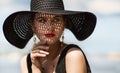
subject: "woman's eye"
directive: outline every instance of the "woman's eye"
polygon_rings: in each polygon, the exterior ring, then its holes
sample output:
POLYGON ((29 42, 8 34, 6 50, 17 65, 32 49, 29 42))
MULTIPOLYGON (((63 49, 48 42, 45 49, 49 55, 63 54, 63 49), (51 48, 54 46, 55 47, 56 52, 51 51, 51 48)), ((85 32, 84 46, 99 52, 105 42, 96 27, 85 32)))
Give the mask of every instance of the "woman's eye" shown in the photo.
POLYGON ((59 18, 55 18, 54 20, 53 18, 53 22, 57 23, 58 22, 61 20, 59 18))
POLYGON ((45 18, 40 18, 37 20, 41 23, 45 23, 46 22, 45 18))

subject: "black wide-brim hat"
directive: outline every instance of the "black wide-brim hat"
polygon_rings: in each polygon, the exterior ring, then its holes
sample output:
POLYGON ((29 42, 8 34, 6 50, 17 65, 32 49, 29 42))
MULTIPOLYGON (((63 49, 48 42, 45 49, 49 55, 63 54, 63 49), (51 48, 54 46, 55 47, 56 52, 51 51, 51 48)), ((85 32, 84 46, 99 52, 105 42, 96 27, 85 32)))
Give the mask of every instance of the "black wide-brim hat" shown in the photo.
POLYGON ((96 17, 93 13, 87 12, 73 11, 65 10, 64 8, 63 1, 61 0, 31 0, 31 11, 22 11, 16 12, 7 17, 7 18, 4 23, 3 27, 3 31, 5 36, 8 41, 9 42, 13 45, 17 47, 22 49, 23 48, 24 48, 27 43, 33 35, 33 32, 29 24, 30 20, 31 17, 33 13, 37 12, 53 14, 57 14, 64 15, 66 19, 67 23, 66 29, 67 28, 72 31, 72 32, 78 40, 82 41, 83 40, 84 40, 90 36, 94 30, 96 23, 96 17))

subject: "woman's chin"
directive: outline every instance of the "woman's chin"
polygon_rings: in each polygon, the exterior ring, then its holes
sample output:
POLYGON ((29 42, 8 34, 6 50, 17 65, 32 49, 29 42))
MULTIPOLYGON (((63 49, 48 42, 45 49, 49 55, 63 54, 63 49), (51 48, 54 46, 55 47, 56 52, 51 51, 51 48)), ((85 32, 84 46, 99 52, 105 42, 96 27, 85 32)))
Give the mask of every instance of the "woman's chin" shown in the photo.
POLYGON ((49 45, 51 45, 55 43, 55 41, 51 40, 46 40, 46 44, 49 45))

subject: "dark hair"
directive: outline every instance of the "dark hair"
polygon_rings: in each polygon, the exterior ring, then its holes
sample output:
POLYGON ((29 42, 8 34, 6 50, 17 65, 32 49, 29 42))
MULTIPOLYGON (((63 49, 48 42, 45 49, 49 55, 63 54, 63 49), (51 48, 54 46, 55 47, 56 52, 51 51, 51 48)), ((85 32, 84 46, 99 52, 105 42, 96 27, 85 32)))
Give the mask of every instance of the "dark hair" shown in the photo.
POLYGON ((34 13, 31 13, 30 22, 33 22, 36 12, 32 12, 34 13))

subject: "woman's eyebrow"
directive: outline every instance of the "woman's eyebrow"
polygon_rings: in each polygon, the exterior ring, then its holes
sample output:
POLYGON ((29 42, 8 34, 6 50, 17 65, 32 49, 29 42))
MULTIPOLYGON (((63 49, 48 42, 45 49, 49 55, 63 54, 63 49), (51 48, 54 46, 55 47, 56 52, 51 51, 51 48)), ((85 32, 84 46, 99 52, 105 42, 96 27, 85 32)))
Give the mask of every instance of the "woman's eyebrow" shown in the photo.
POLYGON ((37 16, 36 19, 38 19, 45 18, 43 16, 37 16))
POLYGON ((63 17, 59 15, 55 15, 57 16, 53 16, 56 17, 63 17))

